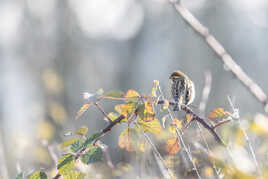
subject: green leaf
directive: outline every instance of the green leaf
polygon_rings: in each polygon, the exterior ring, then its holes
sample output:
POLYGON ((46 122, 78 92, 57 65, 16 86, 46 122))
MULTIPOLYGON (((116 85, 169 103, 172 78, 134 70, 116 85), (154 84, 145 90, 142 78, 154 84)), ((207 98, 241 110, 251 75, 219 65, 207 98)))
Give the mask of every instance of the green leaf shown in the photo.
POLYGON ((124 97, 124 93, 121 91, 110 91, 112 92, 107 92, 106 91, 105 96, 113 98, 123 98, 124 97))
POLYGON ((67 174, 74 168, 75 162, 75 156, 71 154, 67 154, 65 155, 61 158, 58 161, 58 163, 57 168, 59 173, 63 175, 67 174))
POLYGON ((96 141, 96 139, 100 137, 102 134, 102 132, 98 132, 86 138, 85 143, 84 141, 83 147, 87 147, 91 144, 96 141))
POLYGON ((39 170, 37 171, 36 171, 28 178, 31 179, 47 179, 47 175, 43 172, 39 170))
POLYGON ((72 138, 70 139, 69 139, 65 141, 62 143, 61 142, 61 147, 66 147, 71 145, 77 141, 79 139, 77 138, 72 138))
POLYGON ((138 151, 137 150, 139 146, 139 137, 136 130, 132 128, 127 128, 123 130, 120 135, 118 141, 118 145, 119 143, 120 148, 122 148, 130 152, 134 151, 138 151))
POLYGON ((81 158, 82 162, 86 164, 93 163, 100 161, 102 157, 102 152, 101 148, 96 146, 92 146, 85 154, 83 154, 81 158))
POLYGON ((82 126, 82 127, 76 130, 75 133, 79 135, 83 136, 88 132, 88 128, 86 126, 82 126))
POLYGON ((79 139, 73 143, 71 147, 72 152, 76 153, 77 152, 82 149, 84 143, 84 139, 79 139))
POLYGON ((24 178, 23 173, 24 172, 22 172, 18 173, 18 175, 14 178, 17 179, 23 179, 24 178))
POLYGON ((78 171, 70 171, 67 175, 63 175, 63 179, 84 179, 84 178, 86 175, 85 174, 78 171))

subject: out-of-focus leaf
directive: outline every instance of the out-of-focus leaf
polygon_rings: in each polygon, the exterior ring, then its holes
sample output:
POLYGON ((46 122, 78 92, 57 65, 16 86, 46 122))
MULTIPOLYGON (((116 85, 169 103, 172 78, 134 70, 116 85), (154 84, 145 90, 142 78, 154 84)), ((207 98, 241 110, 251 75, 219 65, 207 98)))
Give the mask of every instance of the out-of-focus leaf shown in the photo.
POLYGON ((87 175, 78 171, 70 171, 67 175, 63 175, 63 179, 85 179, 83 178, 87 175))
POLYGON ((37 133, 38 137, 42 139, 49 140, 54 136, 54 128, 52 124, 50 122, 46 121, 41 121, 43 122, 40 122, 37 129, 37 133))
POLYGON ((177 133, 176 132, 177 126, 176 125, 172 125, 172 123, 169 127, 169 132, 173 134, 177 133))
POLYGON ((104 91, 103 88, 101 88, 97 90, 96 94, 99 95, 103 95, 104 91))
POLYGON ((87 112, 87 110, 91 104, 89 103, 87 103, 83 105, 77 113, 77 114, 75 118, 76 119, 78 119, 86 110, 87 112))
POLYGON ((140 96, 139 93, 132 89, 131 89, 129 90, 128 90, 125 96, 125 99, 129 102, 136 102, 140 96))
POLYGON ((75 133, 79 135, 84 136, 86 133, 87 135, 88 129, 86 126, 82 126, 82 127, 76 130, 75 133))
POLYGON ((185 116, 186 120, 188 123, 193 119, 193 115, 189 113, 188 112, 185 116))
POLYGON ((101 160, 102 156, 102 151, 100 147, 96 146, 91 146, 93 147, 90 147, 88 151, 84 154, 82 155, 81 160, 83 163, 88 164, 97 162, 101 160))
POLYGON ((180 129, 182 128, 182 122, 175 118, 174 117, 173 121, 177 128, 180 129))
POLYGON ((15 178, 16 179, 24 179, 23 172, 20 172, 20 174, 19 172, 15 178))
POLYGON ((132 103, 123 104, 122 106, 122 110, 121 114, 125 116, 127 118, 128 118, 134 113, 137 106, 137 103, 134 103, 130 102, 132 103))
POLYGON ((248 173, 246 173, 242 171, 235 168, 233 168, 231 169, 227 167, 223 169, 222 172, 226 178, 235 179, 256 179, 256 177, 248 173))
POLYGON ((43 172, 39 170, 37 171, 36 171, 28 178, 31 179, 47 179, 47 175, 43 172))
POLYGON ((256 134, 261 135, 267 135, 268 133, 268 120, 267 116, 266 116, 262 114, 257 114, 254 119, 254 123, 253 121, 250 126, 250 130, 256 134))
POLYGON ((105 96, 113 99, 123 98, 124 96, 124 92, 120 91, 113 91, 111 92, 107 92, 106 91, 105 96))
POLYGON ((139 106, 138 110, 138 114, 140 118, 141 119, 145 121, 150 121, 154 120, 155 113, 154 113, 153 109, 152 104, 147 101, 145 101, 144 104, 140 105, 139 106))
POLYGON ((65 141, 62 143, 61 142, 61 147, 66 147, 71 145, 77 141, 79 139, 77 138, 72 138, 70 139, 69 139, 65 141))
POLYGON ((209 178, 213 177, 214 173, 212 168, 210 167, 206 167, 204 170, 204 175, 208 178, 209 178))
POLYGON ((67 114, 65 109, 64 106, 58 103, 57 103, 54 102, 49 104, 49 114, 53 120, 54 121, 58 124, 64 125, 63 124, 66 122, 67 118, 67 114))
POLYGON ((179 150, 178 138, 176 137, 174 138, 168 139, 166 142, 166 144, 165 148, 166 152, 172 155, 176 154, 179 150))
POLYGON ((60 174, 65 175, 69 173, 74 167, 75 163, 75 156, 71 154, 67 154, 65 155, 61 158, 58 161, 57 167, 58 171, 60 174))
POLYGON ((164 100, 164 103, 162 107, 163 110, 167 110, 169 106, 169 101, 168 100, 164 100))
POLYGON ((241 129, 239 129, 236 131, 235 140, 235 144, 242 146, 246 145, 245 144, 245 140, 243 132, 241 129))
POLYGON ((83 148, 84 140, 85 139, 79 139, 73 143, 71 147, 72 152, 76 153, 77 152, 83 148))
POLYGON ((219 118, 224 116, 225 114, 224 108, 215 108, 214 110, 209 113, 209 117, 210 119, 214 119, 219 118))
POLYGON ((137 150, 139 146, 138 145, 139 140, 138 135, 135 129, 131 128, 126 128, 128 129, 123 130, 120 135, 119 138, 118 143, 120 147, 121 148, 122 148, 130 152, 133 151, 137 150))
MULTIPOLYGON (((159 133, 163 130, 162 129, 160 122, 159 123, 158 119, 155 118, 154 120, 150 121, 147 122, 139 118, 137 122, 140 127, 141 127, 144 132, 149 132, 154 134, 155 135, 161 134, 159 133)), ((138 127, 137 129, 139 129, 138 127)))

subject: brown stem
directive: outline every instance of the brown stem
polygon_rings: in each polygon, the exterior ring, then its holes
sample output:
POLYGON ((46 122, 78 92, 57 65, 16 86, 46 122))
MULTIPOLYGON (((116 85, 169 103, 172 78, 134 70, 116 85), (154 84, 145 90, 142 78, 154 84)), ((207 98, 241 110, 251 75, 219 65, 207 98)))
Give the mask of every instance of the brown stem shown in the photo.
MULTIPOLYGON (((180 108, 187 113, 191 114, 192 116, 193 114, 193 119, 191 120, 196 120, 212 134, 218 143, 224 146, 226 145, 224 143, 215 131, 213 127, 208 124, 207 123, 204 119, 200 117, 192 111, 189 107, 184 105, 180 108)), ((165 101, 164 100, 160 100, 159 102, 158 100, 158 104, 164 104, 165 101)), ((175 105, 175 103, 173 102, 169 102, 169 105, 175 105)))
POLYGON ((111 124, 112 122, 112 120, 110 118, 100 105, 96 102, 93 104, 102 112, 106 119, 107 118, 108 119, 111 124))
POLYGON ((227 123, 231 121, 232 120, 229 119, 222 121, 213 126, 213 130, 214 129, 220 126, 225 123, 227 123))

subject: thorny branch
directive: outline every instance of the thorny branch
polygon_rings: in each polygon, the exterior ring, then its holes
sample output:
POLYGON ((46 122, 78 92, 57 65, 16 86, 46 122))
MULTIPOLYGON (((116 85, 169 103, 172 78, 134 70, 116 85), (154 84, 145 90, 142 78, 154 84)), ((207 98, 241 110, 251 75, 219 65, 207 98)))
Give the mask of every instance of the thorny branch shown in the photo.
POLYGON ((173 3, 176 10, 187 23, 200 35, 204 38, 207 43, 211 48, 220 58, 223 62, 230 70, 240 81, 257 99, 259 101, 263 104, 265 112, 268 112, 268 100, 267 96, 260 86, 251 79, 244 71, 233 59, 229 53, 225 50, 221 43, 217 41, 215 37, 211 34, 210 35, 209 29, 200 23, 182 3, 180 0, 168 0, 172 3, 173 3))

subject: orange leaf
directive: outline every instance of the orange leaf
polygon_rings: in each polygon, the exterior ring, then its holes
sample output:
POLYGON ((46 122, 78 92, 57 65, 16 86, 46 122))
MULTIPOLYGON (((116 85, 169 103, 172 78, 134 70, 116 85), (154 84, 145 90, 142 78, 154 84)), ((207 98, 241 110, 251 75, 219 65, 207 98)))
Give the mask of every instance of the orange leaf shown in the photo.
POLYGON ((185 117, 188 123, 192 120, 193 116, 192 114, 188 113, 185 115, 185 117))
POLYGON ((180 129, 182 128, 182 122, 175 118, 174 117, 173 121, 177 128, 180 129))
POLYGON ((217 108, 215 109, 209 113, 209 118, 213 119, 218 118, 219 118, 225 115, 225 113, 224 108, 217 108))
POLYGON ((87 103, 83 105, 77 113, 77 114, 75 118, 76 119, 77 119, 87 110, 90 105, 91 104, 87 103))
POLYGON ((126 128, 128 129, 123 130, 120 135, 119 138, 118 143, 120 147, 121 148, 122 148, 130 152, 132 151, 136 151, 134 150, 139 149, 139 146, 138 141, 139 143, 138 135, 135 129, 131 128, 126 128))
POLYGON ((134 90, 130 89, 131 90, 128 90, 125 96, 126 100, 130 102, 134 102, 140 97, 139 93, 134 90))
POLYGON ((166 152, 167 152, 172 155, 176 154, 179 150, 179 146, 177 137, 169 139, 166 141, 166 145, 165 148, 166 152))
POLYGON ((165 100, 162 108, 164 110, 168 109, 169 105, 169 101, 167 100, 165 100))

